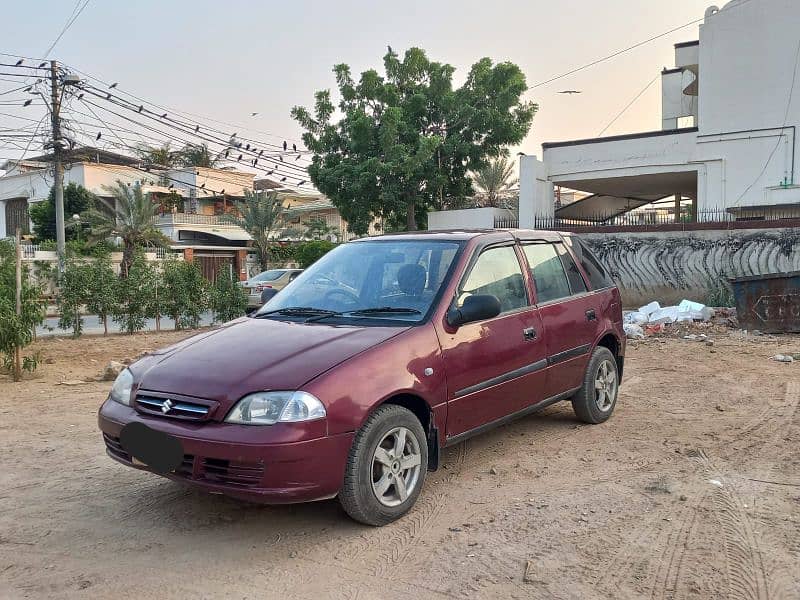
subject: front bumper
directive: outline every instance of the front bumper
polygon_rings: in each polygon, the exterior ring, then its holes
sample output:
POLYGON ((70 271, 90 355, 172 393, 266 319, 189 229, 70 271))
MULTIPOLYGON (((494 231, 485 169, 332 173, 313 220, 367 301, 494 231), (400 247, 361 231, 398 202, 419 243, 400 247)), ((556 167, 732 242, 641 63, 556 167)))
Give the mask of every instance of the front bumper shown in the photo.
POLYGON ((109 456, 128 466, 153 472, 145 466, 134 465, 131 457, 119 443, 120 431, 125 424, 134 421, 142 422, 153 428, 173 435, 181 441, 184 453, 183 463, 173 472, 165 476, 209 491, 259 503, 278 504, 319 500, 335 496, 341 487, 345 465, 353 437, 352 433, 333 436, 324 436, 309 440, 277 443, 269 443, 271 425, 262 427, 219 423, 192 424, 169 419, 145 416, 131 408, 108 400, 100 409, 98 421, 109 456), (263 437, 263 442, 254 442, 253 437, 263 437))

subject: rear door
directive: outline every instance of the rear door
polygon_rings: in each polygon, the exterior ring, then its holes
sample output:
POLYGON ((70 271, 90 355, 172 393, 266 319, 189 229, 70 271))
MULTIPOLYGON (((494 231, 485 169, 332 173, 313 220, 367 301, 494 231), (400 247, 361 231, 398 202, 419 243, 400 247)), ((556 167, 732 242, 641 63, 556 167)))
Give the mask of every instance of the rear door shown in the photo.
POLYGON ((455 302, 460 306, 470 294, 492 294, 500 300, 502 313, 495 318, 463 325, 454 331, 444 327, 439 333, 447 374, 448 402, 447 438, 473 430, 515 412, 542 399, 546 375, 546 350, 541 337, 542 325, 538 310, 531 305, 526 281, 515 243, 484 248, 468 268, 459 285, 455 302))
POLYGON ((547 353, 548 368, 546 386, 546 397, 549 398, 579 387, 582 381, 590 351, 598 333, 598 308, 595 304, 595 296, 589 292, 581 272, 562 242, 527 243, 521 247, 528 263, 536 295, 535 299, 543 322, 547 353))

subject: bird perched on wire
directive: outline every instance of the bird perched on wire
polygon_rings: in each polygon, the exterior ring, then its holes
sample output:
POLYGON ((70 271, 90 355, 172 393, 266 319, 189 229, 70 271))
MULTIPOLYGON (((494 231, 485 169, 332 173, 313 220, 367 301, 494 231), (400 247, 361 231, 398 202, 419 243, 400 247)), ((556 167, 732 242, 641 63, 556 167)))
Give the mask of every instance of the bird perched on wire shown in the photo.
POLYGON ((297 152, 297 147, 295 143, 292 144, 293 151, 297 152))
POLYGON ((116 81, 109 86, 109 89, 113 89, 117 87, 118 83, 116 81))
POLYGON ((251 117, 254 117, 258 115, 260 113, 256 112, 252 112, 251 115, 251 117))
POLYGON ((570 95, 575 94, 581 94, 582 92, 583 91, 575 90, 564 90, 557 93, 562 94, 566 94, 570 95))
POLYGON ((138 112, 141 113, 144 109, 143 105, 140 105, 138 108, 138 112))
POLYGON ((285 141, 283 141, 283 150, 286 151, 288 146, 287 147, 287 142, 285 141))
POLYGON ((21 66, 23 63, 24 62, 23 59, 19 59, 15 64, 15 66, 21 66))
POLYGON ((32 99, 28 99, 23 103, 23 107, 29 106, 32 102, 32 99))
POLYGON ((301 186, 306 183, 306 180, 302 180, 296 185, 301 186))
POLYGON ((39 68, 42 68, 46 66, 47 62, 45 62, 47 61, 43 62, 39 64, 39 68))
POLYGON ((96 141, 100 139, 102 134, 103 133, 99 132, 98 133, 96 137, 96 141))

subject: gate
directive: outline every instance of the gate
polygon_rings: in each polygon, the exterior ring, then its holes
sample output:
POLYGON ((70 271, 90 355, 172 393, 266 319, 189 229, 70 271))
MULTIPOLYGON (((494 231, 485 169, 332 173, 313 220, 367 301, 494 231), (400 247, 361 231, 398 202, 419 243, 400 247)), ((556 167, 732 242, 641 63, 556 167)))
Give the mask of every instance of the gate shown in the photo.
POLYGON ((23 235, 31 232, 29 226, 30 222, 28 208, 28 201, 24 198, 17 198, 6 201, 5 210, 6 231, 8 236, 14 236, 18 227, 23 235))
POLYGON ((219 273, 223 272, 234 273, 234 253, 220 252, 218 253, 194 253, 194 259, 200 268, 202 274, 210 283, 214 283, 219 273))

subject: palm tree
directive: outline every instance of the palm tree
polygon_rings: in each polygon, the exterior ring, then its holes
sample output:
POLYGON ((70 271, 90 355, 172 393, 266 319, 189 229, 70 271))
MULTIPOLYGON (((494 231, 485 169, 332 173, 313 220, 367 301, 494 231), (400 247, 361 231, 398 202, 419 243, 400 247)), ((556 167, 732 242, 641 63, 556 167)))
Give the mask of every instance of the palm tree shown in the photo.
POLYGON ((328 225, 327 221, 323 217, 318 217, 308 221, 306 224, 306 229, 303 235, 308 238, 319 240, 326 238, 330 235, 334 235, 338 241, 340 234, 338 227, 328 225))
POLYGON ((116 186, 104 186, 104 188, 115 200, 114 205, 104 204, 109 210, 103 211, 93 207, 86 213, 90 224, 90 240, 94 242, 114 237, 121 238, 123 245, 123 256, 121 266, 121 276, 126 277, 137 248, 148 246, 167 246, 171 241, 154 226, 154 218, 157 212, 157 207, 143 191, 139 182, 132 186, 117 179, 116 186))
POLYGON ((239 214, 229 213, 222 216, 223 221, 238 226, 251 236, 262 270, 267 270, 269 261, 273 235, 287 224, 288 210, 282 203, 275 192, 268 192, 264 191, 254 192, 244 189, 245 195, 244 201, 239 208, 239 214))
POLYGON ((169 141, 159 147, 150 146, 145 143, 137 147, 136 152, 145 164, 153 167, 169 169, 179 164, 180 152, 172 150, 169 141))
POLYGON ((218 157, 212 156, 207 143, 197 144, 188 143, 179 153, 179 157, 180 163, 184 166, 204 167, 211 168, 215 166, 218 161, 218 157))
POLYGON ((519 179, 513 176, 514 165, 510 163, 506 157, 501 157, 490 163, 485 167, 473 174, 473 181, 484 197, 484 205, 490 207, 499 207, 501 203, 501 197, 503 193, 509 191, 512 187, 518 183, 519 179))

